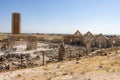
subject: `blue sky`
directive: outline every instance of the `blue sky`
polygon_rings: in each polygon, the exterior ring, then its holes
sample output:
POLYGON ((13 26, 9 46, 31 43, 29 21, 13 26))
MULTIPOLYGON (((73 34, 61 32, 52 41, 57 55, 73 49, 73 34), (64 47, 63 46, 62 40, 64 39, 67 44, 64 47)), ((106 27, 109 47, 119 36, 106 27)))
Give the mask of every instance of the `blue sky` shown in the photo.
POLYGON ((88 31, 90 31, 95 34, 103 33, 104 34, 120 34, 120 0, 0 0, 0 32, 11 32, 11 17, 13 12, 17 12, 21 14, 21 30, 22 34, 23 32, 44 33, 73 33, 77 30, 80 30, 81 33, 85 33, 88 31))

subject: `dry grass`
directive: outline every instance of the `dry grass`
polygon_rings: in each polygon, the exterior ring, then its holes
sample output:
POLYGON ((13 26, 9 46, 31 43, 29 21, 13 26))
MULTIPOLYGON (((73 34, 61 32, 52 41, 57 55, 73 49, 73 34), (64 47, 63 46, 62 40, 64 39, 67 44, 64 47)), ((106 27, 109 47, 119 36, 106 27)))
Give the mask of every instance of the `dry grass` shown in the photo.
POLYGON ((20 78, 22 75, 21 74, 17 74, 16 77, 16 78, 20 78))
MULTIPOLYGON (((112 53, 114 54, 110 54, 106 56, 98 56, 87 58, 81 58, 81 60, 79 60, 79 65, 78 63, 77 65, 75 60, 70 61, 66 61, 57 63, 54 63, 43 66, 31 69, 32 71, 29 75, 29 68, 28 71, 24 70, 24 75, 22 70, 21 69, 21 74, 16 74, 16 78, 19 80, 21 80, 26 79, 26 76, 30 76, 27 79, 30 80, 34 80, 32 79, 37 80, 62 80, 61 77, 66 76, 68 79, 65 80, 67 80, 72 76, 77 75, 84 75, 88 73, 92 73, 96 74, 97 73, 102 74, 111 73, 115 74, 113 73, 120 73, 120 60, 115 57, 119 57, 120 59, 120 54, 118 54, 112 53)), ((95 77, 94 75, 93 77, 95 77)), ((113 80, 112 78, 111 80, 113 80)))
POLYGON ((98 73, 108 72, 113 73, 120 72, 120 62, 112 58, 116 56, 113 56, 112 54, 107 56, 104 56, 100 57, 102 56, 97 56, 90 58, 84 58, 79 61, 79 64, 76 64, 74 60, 73 61, 69 61, 65 62, 67 61, 64 62, 53 64, 48 65, 43 67, 44 71, 45 69, 44 76, 45 78, 46 76, 45 80, 49 80, 53 79, 57 77, 61 77, 67 75, 83 74, 85 74, 89 72, 98 72, 96 73, 100 72, 98 73))
MULTIPOLYGON (((34 35, 38 37, 43 37, 44 39, 51 40, 55 38, 58 39, 63 39, 63 35, 53 34, 37 34, 39 35, 33 34, 34 35)), ((7 38, 8 35, 11 35, 9 34, 0 34, 0 40, 6 38, 7 38)))
POLYGON ((63 35, 59 35, 55 34, 57 35, 44 34, 40 34, 36 36, 39 37, 43 37, 44 39, 51 40, 55 38, 56 39, 63 39, 63 35))
POLYGON ((0 40, 1 40, 5 38, 7 38, 7 34, 0 34, 0 40))

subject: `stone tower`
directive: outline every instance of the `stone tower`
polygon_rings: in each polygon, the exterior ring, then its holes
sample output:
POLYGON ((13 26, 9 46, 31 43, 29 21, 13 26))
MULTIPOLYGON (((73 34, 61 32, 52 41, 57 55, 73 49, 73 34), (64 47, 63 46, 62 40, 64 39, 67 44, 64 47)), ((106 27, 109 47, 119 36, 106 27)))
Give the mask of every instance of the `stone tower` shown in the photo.
POLYGON ((20 34, 20 14, 18 13, 13 13, 12 16, 12 34, 20 34))

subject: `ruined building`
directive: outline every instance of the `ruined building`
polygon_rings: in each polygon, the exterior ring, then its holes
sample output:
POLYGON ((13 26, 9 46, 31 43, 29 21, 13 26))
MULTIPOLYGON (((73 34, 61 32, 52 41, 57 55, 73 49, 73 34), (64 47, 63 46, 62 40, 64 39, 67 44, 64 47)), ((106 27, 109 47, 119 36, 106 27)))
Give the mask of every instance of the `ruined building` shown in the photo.
POLYGON ((78 30, 72 35, 70 35, 64 36, 64 42, 68 44, 76 45, 83 46, 84 44, 83 45, 84 40, 83 42, 83 37, 79 30, 78 30))
POLYGON ((120 40, 119 36, 116 36, 116 35, 108 37, 100 33, 99 35, 94 35, 90 32, 88 31, 83 37, 82 34, 77 30, 74 34, 70 35, 65 35, 64 37, 64 41, 66 44, 70 44, 75 45, 86 47, 88 50, 89 52, 90 50, 90 48, 95 48, 93 47, 98 48, 105 48, 112 47, 116 47, 120 46, 120 40))
POLYGON ((30 50, 37 49, 37 37, 32 35, 27 35, 21 34, 20 30, 21 28, 20 24, 21 26, 21 20, 20 22, 21 18, 20 20, 21 17, 19 13, 13 13, 12 16, 12 31, 11 29, 12 33, 12 34, 8 36, 6 40, 3 40, 3 44, 4 42, 3 46, 3 50, 12 50, 16 47, 19 46, 20 47, 21 45, 21 50, 24 46, 26 48, 23 50, 30 50))
POLYGON ((112 47, 116 47, 120 46, 120 40, 119 36, 113 35, 115 36, 110 37, 108 41, 108 46, 112 47))
POLYGON ((92 43, 93 44, 95 45, 93 47, 103 48, 107 48, 108 46, 108 39, 110 38, 108 38, 102 34, 100 33, 101 34, 97 35, 92 43))
POLYGON ((95 37, 89 30, 83 37, 85 46, 86 46, 88 53, 92 52, 91 51, 91 47, 95 45, 93 44, 92 43, 95 38, 95 37))

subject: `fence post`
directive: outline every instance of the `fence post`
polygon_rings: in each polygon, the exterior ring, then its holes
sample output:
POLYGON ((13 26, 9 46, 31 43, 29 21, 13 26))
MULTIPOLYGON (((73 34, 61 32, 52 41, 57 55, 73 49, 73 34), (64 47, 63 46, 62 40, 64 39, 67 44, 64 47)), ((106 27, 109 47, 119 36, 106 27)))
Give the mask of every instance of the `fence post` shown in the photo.
POLYGON ((42 52, 43 54, 43 66, 44 64, 44 51, 42 52))
POLYGON ((21 63, 21 69, 22 67, 22 54, 21 52, 21 56, 20 58, 21 60, 20 59, 21 63))
POLYGON ((71 53, 72 51, 70 49, 70 62, 71 60, 71 53))

